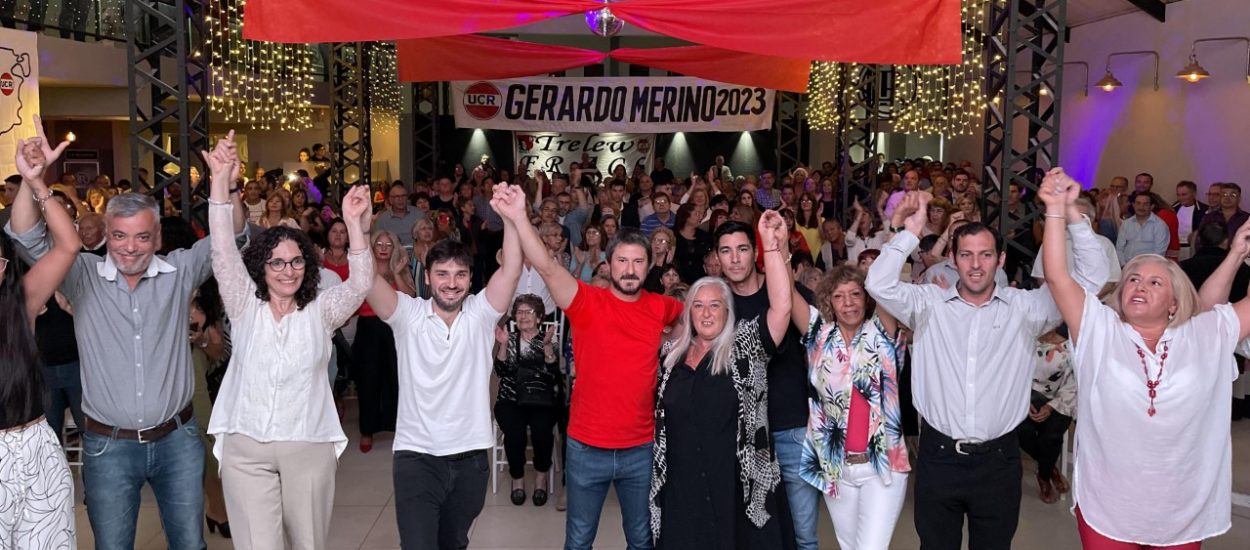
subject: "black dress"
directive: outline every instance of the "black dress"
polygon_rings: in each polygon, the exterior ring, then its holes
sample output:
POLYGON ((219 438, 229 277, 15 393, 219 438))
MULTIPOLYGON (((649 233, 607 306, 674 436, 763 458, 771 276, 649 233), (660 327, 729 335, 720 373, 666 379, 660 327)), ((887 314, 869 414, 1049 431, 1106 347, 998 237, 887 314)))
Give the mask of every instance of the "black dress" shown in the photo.
POLYGON ((711 234, 701 229, 696 229, 694 239, 687 239, 680 231, 676 232, 674 262, 683 281, 687 284, 692 284, 705 275, 703 264, 703 258, 712 248, 711 234))
MULTIPOLYGON (((739 469, 737 432, 739 428, 739 396, 731 373, 712 375, 709 354, 694 370, 683 362, 674 366, 661 396, 667 445, 665 453, 667 478, 655 499, 662 509, 660 534, 655 549, 777 549, 789 547, 783 540, 775 494, 768 499, 766 507, 772 516, 763 527, 756 527, 747 515, 739 469)), ((769 342, 764 347, 772 352, 771 340, 766 323, 758 322, 744 324, 769 342)), ((735 367, 743 371, 750 370, 746 364, 750 359, 746 353, 737 353, 738 363, 735 367)))

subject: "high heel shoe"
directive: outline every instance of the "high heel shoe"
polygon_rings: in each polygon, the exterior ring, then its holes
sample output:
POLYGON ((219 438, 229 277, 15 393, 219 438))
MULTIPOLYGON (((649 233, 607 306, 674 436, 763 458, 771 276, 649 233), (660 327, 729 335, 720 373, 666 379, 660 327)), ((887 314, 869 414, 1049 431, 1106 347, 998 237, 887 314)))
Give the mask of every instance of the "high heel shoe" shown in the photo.
POLYGON ((232 538, 228 521, 226 522, 218 522, 205 515, 205 519, 210 533, 215 533, 219 530, 223 538, 230 539, 232 538))
POLYGON ((359 448, 362 453, 369 453, 373 446, 373 438, 370 436, 363 436, 360 441, 359 448))

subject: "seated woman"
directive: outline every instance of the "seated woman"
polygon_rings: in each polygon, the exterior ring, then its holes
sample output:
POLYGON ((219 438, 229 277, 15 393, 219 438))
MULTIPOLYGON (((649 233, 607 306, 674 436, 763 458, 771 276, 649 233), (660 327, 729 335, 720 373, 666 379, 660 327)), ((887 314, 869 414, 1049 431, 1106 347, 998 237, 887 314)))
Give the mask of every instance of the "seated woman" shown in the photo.
POLYGON ((786 257, 788 236, 782 218, 774 211, 767 211, 760 220, 770 307, 765 315, 736 321, 733 312, 733 293, 722 278, 702 277, 689 290, 672 349, 661 361, 655 416, 655 439, 651 494, 651 526, 657 549, 771 549, 791 546, 783 540, 781 519, 777 517, 780 470, 772 445, 767 417, 767 364, 790 324, 791 284, 786 257))
POLYGON ((1021 448, 1038 462, 1037 478, 1041 500, 1048 504, 1056 502, 1060 494, 1069 492, 1069 484, 1059 470, 1057 463, 1061 455, 1063 442, 1075 414, 1077 393, 1076 379, 1072 376, 1071 351, 1067 338, 1055 329, 1041 336, 1038 342, 1033 380, 1032 395, 1028 418, 1016 429, 1021 448))
POLYGON ((833 267, 814 292, 815 304, 808 304, 797 291, 793 293, 792 321, 804 330, 811 382, 820 399, 812 401, 800 470, 801 477, 822 492, 841 548, 861 550, 887 550, 906 495, 907 474, 911 469, 904 439, 899 394, 899 370, 902 365, 899 324, 883 309, 878 310, 864 288, 865 271, 845 264, 833 267))
POLYGON ((496 420, 502 433, 512 481, 511 501, 515 506, 524 504, 526 495, 524 479, 527 441, 532 438, 534 468, 537 472, 533 500, 534 506, 543 506, 547 501, 548 473, 552 464, 555 427, 564 401, 563 376, 560 370, 554 330, 547 330, 541 325, 546 313, 543 302, 537 295, 525 294, 515 298, 511 316, 516 324, 516 331, 509 331, 501 327, 496 327, 496 349, 494 369, 499 378, 498 395, 494 409, 496 420))
POLYGON ((1082 417, 1076 429, 1080 450, 1077 454, 1072 498, 1084 549, 1199 548, 1203 540, 1226 532, 1231 528, 1232 448, 1229 426, 1232 382, 1239 375, 1232 355, 1237 343, 1250 335, 1250 298, 1225 304, 1237 266, 1250 255, 1250 224, 1243 225, 1230 242, 1228 255, 1204 285, 1200 296, 1177 264, 1153 253, 1137 256, 1122 268, 1120 284, 1105 304, 1077 284, 1069 273, 1065 244, 1064 213, 1073 208, 1081 186, 1057 167, 1047 175, 1038 194, 1046 205, 1043 257, 1046 282, 1067 325, 1074 346, 1073 365, 1079 388, 1077 403, 1082 417))
POLYGON ((206 158, 212 174, 209 221, 212 244, 212 265, 232 332, 232 354, 206 431, 215 437, 213 454, 219 460, 227 510, 236 544, 243 548, 319 548, 326 545, 334 497, 337 462, 347 444, 326 378, 332 333, 361 305, 373 280, 374 266, 365 235, 371 216, 368 186, 355 186, 343 199, 344 220, 348 230, 350 275, 345 283, 319 293, 318 289, 320 256, 307 234, 285 226, 271 227, 253 238, 242 254, 236 248, 231 228, 230 175, 237 172, 239 160, 230 133, 206 158))

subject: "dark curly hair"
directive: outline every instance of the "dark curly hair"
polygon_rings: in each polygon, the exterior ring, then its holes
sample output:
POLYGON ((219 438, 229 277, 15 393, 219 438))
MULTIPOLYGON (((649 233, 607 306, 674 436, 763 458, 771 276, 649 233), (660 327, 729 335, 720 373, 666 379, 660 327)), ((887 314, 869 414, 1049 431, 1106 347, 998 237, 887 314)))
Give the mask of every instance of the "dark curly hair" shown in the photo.
POLYGON ((320 274, 321 257, 319 252, 309 236, 301 231, 284 226, 277 226, 266 229, 252 239, 250 244, 242 253, 243 261, 250 276, 256 285, 256 298, 266 302, 270 299, 269 290, 265 280, 266 264, 272 257, 274 248, 283 240, 295 242, 306 262, 302 283, 294 296, 297 304, 297 308, 301 310, 317 297, 320 274))

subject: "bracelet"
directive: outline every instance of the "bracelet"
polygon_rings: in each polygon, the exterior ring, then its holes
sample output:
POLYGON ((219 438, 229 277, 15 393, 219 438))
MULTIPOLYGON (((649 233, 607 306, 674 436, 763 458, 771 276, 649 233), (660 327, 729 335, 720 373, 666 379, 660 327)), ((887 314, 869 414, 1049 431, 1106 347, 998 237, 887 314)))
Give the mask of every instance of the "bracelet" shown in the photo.
POLYGON ((228 201, 220 202, 222 201, 216 201, 210 198, 206 200, 210 205, 225 206, 230 206, 233 204, 228 201))
POLYGON ((1046 213, 1045 212, 1044 217, 1048 218, 1065 219, 1066 219, 1066 215, 1054 214, 1046 213))
POLYGON ((52 192, 50 189, 46 189, 45 197, 39 198, 37 191, 32 191, 32 198, 35 202, 40 204, 42 206, 46 201, 52 197, 52 192))

